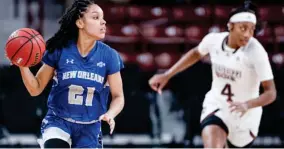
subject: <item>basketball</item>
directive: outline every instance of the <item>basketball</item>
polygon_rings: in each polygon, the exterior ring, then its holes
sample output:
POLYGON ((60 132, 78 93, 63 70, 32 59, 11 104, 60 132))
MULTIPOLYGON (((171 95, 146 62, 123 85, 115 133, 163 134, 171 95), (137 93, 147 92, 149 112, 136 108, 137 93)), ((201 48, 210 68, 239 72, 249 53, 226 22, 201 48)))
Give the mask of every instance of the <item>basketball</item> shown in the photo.
POLYGON ((35 65, 39 63, 41 60, 46 48, 44 39, 43 38, 37 31, 30 28, 22 28, 13 32, 9 37, 6 43, 5 51, 6 53, 7 58, 12 62, 12 64, 23 67, 30 67, 35 65))

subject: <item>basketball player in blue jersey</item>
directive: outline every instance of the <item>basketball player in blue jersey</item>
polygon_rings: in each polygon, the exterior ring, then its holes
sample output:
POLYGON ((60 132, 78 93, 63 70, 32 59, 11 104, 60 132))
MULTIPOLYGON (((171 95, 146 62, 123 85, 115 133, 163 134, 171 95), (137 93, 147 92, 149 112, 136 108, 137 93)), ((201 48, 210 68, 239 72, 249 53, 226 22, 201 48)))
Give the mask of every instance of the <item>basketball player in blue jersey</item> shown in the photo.
POLYGON ((101 120, 106 121, 110 126, 110 133, 114 131, 115 123, 114 118, 120 113, 124 106, 124 98, 120 70, 124 67, 119 55, 116 51, 98 40, 105 38, 106 26, 106 22, 103 17, 103 10, 92 0, 75 0, 71 7, 68 9, 59 22, 61 26, 57 33, 47 41, 47 51, 43 58, 43 65, 34 77, 29 68, 20 67, 20 69, 23 81, 28 91, 32 96, 36 96, 40 94, 52 77, 53 79, 53 86, 48 98, 48 110, 47 114, 43 120, 41 128, 42 134, 42 147, 47 148, 102 148, 101 127, 101 120), (107 98, 110 89, 112 97, 109 109, 107 111, 107 98), (107 81, 110 87, 106 86, 107 81))

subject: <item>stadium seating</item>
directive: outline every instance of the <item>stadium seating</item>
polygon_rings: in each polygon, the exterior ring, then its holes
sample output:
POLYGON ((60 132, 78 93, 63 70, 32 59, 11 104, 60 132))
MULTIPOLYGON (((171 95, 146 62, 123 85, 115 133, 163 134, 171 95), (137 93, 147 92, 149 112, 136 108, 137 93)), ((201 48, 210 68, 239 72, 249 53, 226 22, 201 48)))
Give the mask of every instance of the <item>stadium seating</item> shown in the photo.
MULTIPOLYGON (((167 52, 180 54, 197 45, 208 32, 219 32, 226 31, 227 27, 226 26, 230 12, 235 8, 234 6, 220 5, 185 6, 178 5, 171 7, 160 6, 158 7, 152 6, 126 5, 109 5, 107 6, 103 6, 105 13, 105 17, 108 22, 107 27, 107 35, 105 41, 120 52, 127 51, 128 57, 132 57, 129 62, 133 62, 136 56, 146 52, 155 55, 159 53, 167 52)), ((262 28, 255 36, 263 45, 268 52, 274 52, 281 51, 284 40, 284 12, 282 7, 269 5, 270 6, 260 6, 259 11, 262 28)))

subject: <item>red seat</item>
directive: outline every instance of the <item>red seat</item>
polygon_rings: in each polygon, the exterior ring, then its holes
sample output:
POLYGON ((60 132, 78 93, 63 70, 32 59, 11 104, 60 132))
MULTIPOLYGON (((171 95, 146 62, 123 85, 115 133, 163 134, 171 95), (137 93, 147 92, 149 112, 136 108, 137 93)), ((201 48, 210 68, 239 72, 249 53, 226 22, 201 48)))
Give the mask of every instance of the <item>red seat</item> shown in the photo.
POLYGON ((208 30, 208 32, 222 32, 226 31, 226 29, 224 25, 214 24, 210 26, 208 30))
POLYGON ((138 50, 138 52, 141 48, 141 43, 114 43, 104 42, 113 48, 119 51, 124 51, 126 50, 128 52, 134 52, 138 50))
POLYGON ((136 61, 140 68, 144 71, 152 71, 156 69, 155 60, 154 62, 154 57, 153 53, 149 52, 141 52, 143 53, 138 53, 136 56, 136 61))
POLYGON ((234 8, 233 6, 226 6, 216 5, 214 9, 214 22, 217 23, 221 23, 228 22, 230 13, 231 13, 234 8))
POLYGON ((271 27, 267 25, 265 25, 260 32, 255 35, 255 36, 260 42, 264 44, 268 44, 273 42, 273 33, 271 27))
POLYGON ((155 63, 158 69, 167 69, 171 67, 173 65, 178 61, 181 55, 179 55, 181 54, 175 51, 164 51, 162 52, 156 53, 155 56, 155 63))
POLYGON ((274 27, 274 31, 276 38, 276 42, 279 42, 284 43, 284 25, 278 25, 274 27))
POLYGON ((185 32, 185 39, 186 43, 193 44, 198 44, 209 31, 209 27, 203 26, 193 25, 189 25, 191 26, 186 27, 185 32))
POLYGON ((172 8, 173 17, 173 21, 184 22, 205 22, 210 20, 212 11, 211 10, 209 6, 201 6, 197 7, 191 6, 177 6, 172 8))
POLYGON ((169 15, 169 11, 167 7, 160 7, 142 6, 137 6, 133 5, 128 8, 128 14, 131 20, 134 21, 143 21, 152 20, 156 19, 163 18, 167 19, 169 15))
POLYGON ((141 29, 142 29, 141 31, 142 35, 147 42, 161 44, 172 44, 183 43, 184 41, 183 33, 184 34, 183 28, 174 25, 165 27, 159 27, 148 25, 146 26, 142 26, 141 29))
POLYGON ((184 44, 184 29, 178 26, 173 25, 171 26, 162 27, 150 26, 142 26, 141 29, 141 33, 143 37, 144 42, 147 46, 146 49, 151 51, 154 50, 178 50, 182 44, 184 44))
POLYGON ((120 51, 122 50, 126 50, 131 51, 137 50, 137 46, 141 43, 140 42, 141 37, 139 33, 139 27, 138 29, 137 25, 133 24, 124 25, 116 24, 108 25, 107 23, 107 33, 105 38, 105 42, 114 48, 120 51))
POLYGON ((273 22, 277 22, 284 21, 284 6, 276 6, 270 5, 272 6, 263 6, 259 7, 259 9, 260 19, 264 21, 273 22))
POLYGON ((100 5, 101 7, 104 11, 104 17, 108 24, 109 23, 115 23, 120 22, 120 23, 125 21, 127 18, 127 10, 125 6, 119 5, 100 5))
POLYGON ((107 32, 105 40, 109 42, 120 43, 131 43, 138 42, 140 37, 139 30, 138 26, 134 24, 123 25, 117 24, 113 24, 111 25, 107 25, 107 32))
POLYGON ((280 53, 275 53, 272 55, 271 56, 271 60, 275 65, 277 69, 283 69, 284 63, 284 53, 282 52, 278 52, 280 53))
POLYGON ((121 50, 123 51, 118 51, 118 52, 124 63, 136 63, 136 59, 137 53, 125 50, 121 50))

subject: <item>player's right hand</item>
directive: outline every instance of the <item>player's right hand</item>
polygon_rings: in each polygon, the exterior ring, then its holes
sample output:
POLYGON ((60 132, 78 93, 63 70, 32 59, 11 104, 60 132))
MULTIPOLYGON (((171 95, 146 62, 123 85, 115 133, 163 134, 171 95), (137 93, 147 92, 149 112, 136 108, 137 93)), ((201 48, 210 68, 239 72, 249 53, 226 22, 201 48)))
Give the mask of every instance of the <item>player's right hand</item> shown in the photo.
POLYGON ((170 78, 169 76, 164 73, 160 74, 157 74, 152 77, 149 81, 149 84, 151 88, 155 91, 157 91, 160 95, 162 92, 162 90, 167 83, 170 78))
POLYGON ((114 130, 115 126, 115 122, 114 118, 107 113, 104 114, 99 117, 100 122, 101 121, 105 121, 109 124, 110 128, 110 134, 112 134, 114 130))

